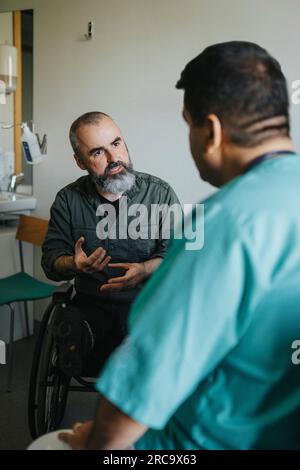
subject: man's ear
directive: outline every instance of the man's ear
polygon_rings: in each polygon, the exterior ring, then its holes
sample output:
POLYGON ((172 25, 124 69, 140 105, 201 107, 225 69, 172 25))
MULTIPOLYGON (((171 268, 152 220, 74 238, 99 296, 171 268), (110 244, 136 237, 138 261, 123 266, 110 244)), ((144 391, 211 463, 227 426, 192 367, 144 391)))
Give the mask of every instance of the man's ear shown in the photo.
POLYGON ((86 170, 86 168, 81 158, 82 157, 77 156, 79 155, 74 154, 74 158, 78 167, 82 170, 86 170))
POLYGON ((207 117, 207 124, 209 131, 209 135, 206 142, 206 152, 209 154, 213 154, 221 148, 223 139, 223 131, 221 122, 217 115, 213 114, 209 114, 207 117))

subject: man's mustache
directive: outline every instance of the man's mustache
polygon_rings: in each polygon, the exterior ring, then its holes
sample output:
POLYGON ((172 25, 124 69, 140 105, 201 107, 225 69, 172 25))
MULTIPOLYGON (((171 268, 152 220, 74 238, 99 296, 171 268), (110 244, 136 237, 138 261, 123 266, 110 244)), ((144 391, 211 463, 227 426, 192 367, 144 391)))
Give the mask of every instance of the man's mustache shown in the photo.
POLYGON ((116 161, 118 162, 113 162, 109 164, 108 165, 105 170, 103 176, 106 177, 110 176, 109 174, 110 170, 111 170, 119 166, 121 166, 127 171, 132 171, 132 166, 130 165, 126 165, 125 163, 121 161, 116 161))

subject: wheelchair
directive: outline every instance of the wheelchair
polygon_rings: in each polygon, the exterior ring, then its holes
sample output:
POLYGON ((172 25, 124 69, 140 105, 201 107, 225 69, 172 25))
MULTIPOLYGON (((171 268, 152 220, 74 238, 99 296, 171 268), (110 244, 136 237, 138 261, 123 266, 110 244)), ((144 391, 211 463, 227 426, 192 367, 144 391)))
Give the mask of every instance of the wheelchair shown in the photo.
POLYGON ((70 305, 72 301, 73 286, 69 284, 65 284, 58 289, 53 295, 52 299, 43 316, 39 330, 34 352, 30 377, 28 401, 28 416, 29 428, 32 438, 35 439, 44 434, 58 429, 63 418, 67 403, 68 394, 70 391, 91 392, 95 392, 95 379, 88 377, 88 380, 79 376, 71 377, 65 374, 59 366, 57 346, 53 336, 53 330, 55 319, 58 309, 70 305))

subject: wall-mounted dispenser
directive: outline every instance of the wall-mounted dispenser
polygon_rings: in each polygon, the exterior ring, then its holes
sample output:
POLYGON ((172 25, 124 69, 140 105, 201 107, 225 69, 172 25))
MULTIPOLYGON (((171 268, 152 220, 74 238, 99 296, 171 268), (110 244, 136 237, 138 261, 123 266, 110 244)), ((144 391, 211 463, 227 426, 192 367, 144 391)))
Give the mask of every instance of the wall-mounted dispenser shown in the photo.
POLYGON ((23 152, 26 160, 28 164, 36 164, 42 161, 43 159, 40 146, 39 141, 36 135, 28 127, 27 123, 23 123, 22 126, 23 132, 21 140, 22 144, 23 152))
POLYGON ((17 87, 17 48, 13 46, 6 44, 0 44, 0 81, 5 84, 5 93, 9 94, 15 91, 17 87))
MULTIPOLYGON (((30 165, 34 165, 40 163, 44 160, 47 153, 47 135, 45 134, 41 140, 39 135, 30 130, 27 122, 16 124, 6 124, 0 122, 0 129, 10 129, 17 126, 21 126, 23 131, 21 139, 22 146, 23 152, 26 162, 30 165)), ((32 123, 32 130, 34 126, 32 121, 28 121, 32 123)))

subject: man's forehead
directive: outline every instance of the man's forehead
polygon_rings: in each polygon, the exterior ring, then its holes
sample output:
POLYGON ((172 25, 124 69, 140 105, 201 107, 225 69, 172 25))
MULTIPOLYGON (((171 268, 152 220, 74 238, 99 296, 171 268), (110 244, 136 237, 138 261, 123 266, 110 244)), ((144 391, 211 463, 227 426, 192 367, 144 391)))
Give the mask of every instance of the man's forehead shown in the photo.
POLYGON ((77 131, 77 132, 82 133, 91 133, 97 131, 106 131, 115 130, 119 131, 119 129, 116 123, 109 117, 104 117, 100 118, 99 120, 92 123, 85 123, 81 124, 77 131))
POLYGON ((118 137, 122 137, 121 132, 117 125, 109 118, 106 117, 93 124, 84 124, 79 127, 77 131, 77 137, 78 141, 88 145, 95 143, 101 144, 107 143, 111 143, 114 139, 118 137))

